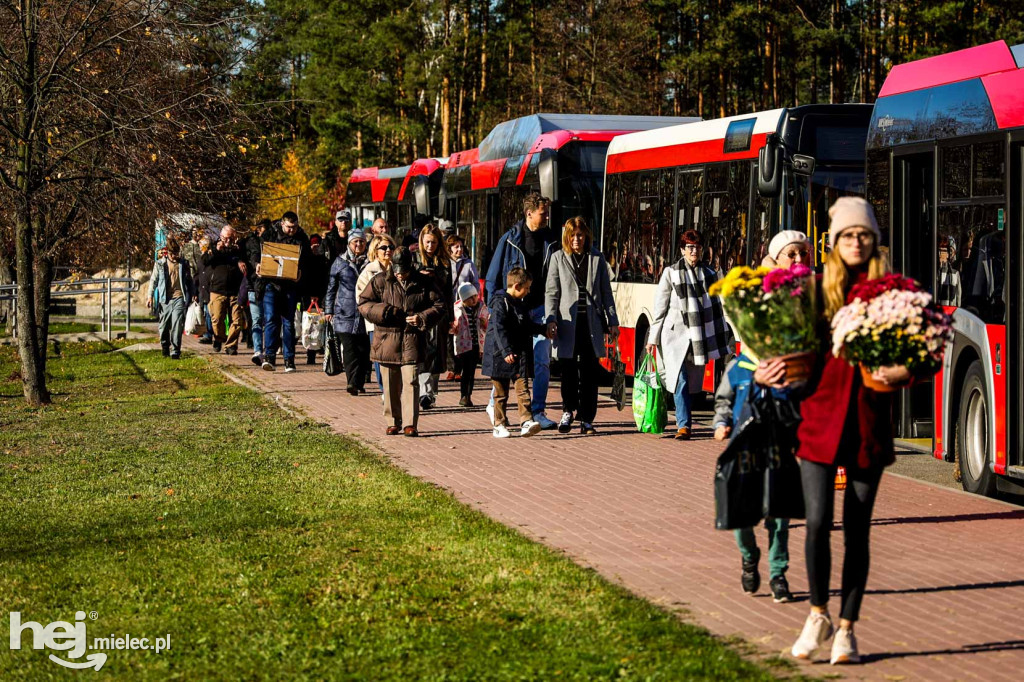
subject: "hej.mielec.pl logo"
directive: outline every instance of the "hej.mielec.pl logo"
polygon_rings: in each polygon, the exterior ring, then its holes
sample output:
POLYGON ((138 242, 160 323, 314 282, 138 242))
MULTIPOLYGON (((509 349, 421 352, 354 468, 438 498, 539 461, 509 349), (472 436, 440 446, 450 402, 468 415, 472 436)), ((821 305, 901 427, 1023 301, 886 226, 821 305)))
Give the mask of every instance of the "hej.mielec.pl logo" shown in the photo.
MULTIPOLYGON (((63 621, 54 621, 45 626, 37 622, 23 620, 20 612, 10 612, 10 650, 21 650, 23 637, 27 632, 31 639, 31 648, 66 652, 67 660, 53 654, 48 655, 51 661, 67 668, 80 669, 92 668, 98 671, 108 659, 105 650, 150 650, 160 653, 170 648, 171 637, 169 633, 153 639, 114 634, 89 640, 86 630, 86 611, 76 611, 74 623, 63 621), (78 661, 89 649, 97 652, 88 654, 83 661, 78 661)), ((87 617, 96 621, 97 614, 92 611, 87 617)))

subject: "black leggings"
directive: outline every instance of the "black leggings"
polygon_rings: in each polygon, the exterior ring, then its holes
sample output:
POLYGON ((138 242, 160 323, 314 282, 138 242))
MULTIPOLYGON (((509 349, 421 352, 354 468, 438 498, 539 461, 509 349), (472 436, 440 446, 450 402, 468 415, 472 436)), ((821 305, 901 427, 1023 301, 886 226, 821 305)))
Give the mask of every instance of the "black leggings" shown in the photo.
MULTIPOLYGON (((845 546, 842 578, 840 618, 857 621, 866 585, 870 564, 869 545, 870 524, 875 499, 882 472, 881 467, 866 470, 847 468, 847 479, 842 520, 845 546)), ((811 604, 822 608, 828 603, 831 563, 830 534, 833 522, 834 484, 837 466, 820 464, 804 460, 800 462, 802 483, 807 515, 805 553, 811 604)))
POLYGON ((576 419, 582 422, 592 423, 596 417, 598 397, 598 373, 599 367, 590 333, 589 323, 585 307, 576 320, 573 358, 560 358, 561 378, 561 396, 564 411, 576 413, 576 419))
POLYGON ((480 360, 480 355, 479 350, 473 349, 454 357, 461 372, 460 387, 460 395, 464 398, 471 398, 473 390, 476 370, 480 360))

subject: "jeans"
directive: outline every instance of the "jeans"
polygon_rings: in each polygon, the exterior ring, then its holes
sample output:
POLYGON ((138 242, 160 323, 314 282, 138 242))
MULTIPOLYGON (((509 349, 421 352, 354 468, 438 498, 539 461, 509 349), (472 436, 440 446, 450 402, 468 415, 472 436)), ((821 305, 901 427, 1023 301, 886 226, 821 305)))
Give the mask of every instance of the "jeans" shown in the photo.
POLYGON ((176 298, 161 305, 159 315, 159 331, 161 346, 175 355, 180 355, 182 338, 186 312, 185 298, 176 298))
POLYGON ((248 294, 248 300, 252 326, 251 331, 254 353, 262 355, 264 346, 263 331, 263 314, 262 305, 255 293, 250 291, 248 294))
MULTIPOLYGON (((534 367, 533 388, 531 410, 534 415, 546 411, 546 400, 549 386, 550 376, 551 341, 545 336, 535 336, 533 340, 534 358, 534 367)), ((531 318, 534 323, 543 324, 545 319, 544 306, 540 305, 531 311, 531 318)))
POLYGON ((204 338, 213 339, 214 335, 212 318, 208 303, 203 304, 203 308, 206 326, 205 331, 204 338))
MULTIPOLYGON (((769 570, 771 579, 782 576, 787 572, 789 562, 788 543, 789 519, 782 519, 766 518, 763 522, 768 533, 769 553, 769 570)), ((755 533, 753 528, 734 529, 734 534, 744 563, 756 563, 760 557, 760 552, 757 546, 755 533)))
MULTIPOLYGON (((842 522, 844 541, 844 557, 842 574, 840 618, 857 621, 866 585, 870 563, 869 536, 874 502, 882 472, 881 467, 866 470, 848 467, 842 522)), ((833 524, 834 484, 837 467, 803 460, 800 464, 802 485, 806 508, 806 531, 805 550, 811 606, 824 606, 828 603, 831 566, 830 534, 833 524)))
MULTIPOLYGON (((382 393, 384 392, 384 386, 382 376, 380 363, 373 362, 373 368, 375 372, 377 384, 382 393)), ((372 346, 374 332, 370 331, 368 334, 371 350, 372 346)))
POLYGON ((438 392, 439 374, 432 373, 427 371, 422 371, 426 365, 418 365, 418 379, 420 390, 420 396, 428 396, 434 402, 438 392))
POLYGON ((263 301, 264 335, 264 354, 269 357, 276 357, 278 349, 282 347, 284 361, 293 361, 295 353, 295 313, 300 297, 295 291, 279 290, 269 285, 265 291, 263 301))
POLYGON ((684 362, 681 367, 674 396, 677 428, 690 428, 692 425, 691 402, 691 397, 688 388, 687 362, 684 362))

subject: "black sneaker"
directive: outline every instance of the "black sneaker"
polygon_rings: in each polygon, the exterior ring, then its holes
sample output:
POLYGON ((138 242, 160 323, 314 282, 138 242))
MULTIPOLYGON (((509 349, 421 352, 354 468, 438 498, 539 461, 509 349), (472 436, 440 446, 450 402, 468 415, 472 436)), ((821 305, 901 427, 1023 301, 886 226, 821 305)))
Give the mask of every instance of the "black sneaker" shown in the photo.
POLYGON ((170 355, 170 359, 175 360, 180 360, 181 356, 180 357, 180 353, 171 353, 170 355))
POLYGON ((226 355, 233 356, 237 355, 237 348, 235 347, 229 347, 224 349, 224 352, 226 355))
POLYGON ((162 356, 167 358, 170 354, 170 348, 166 346, 162 346, 161 348, 162 356))
POLYGON ((251 358, 252 363, 257 366, 261 366, 263 362, 262 355, 258 353, 254 353, 251 358))
POLYGON ((429 395, 422 395, 419 400, 420 408, 424 410, 429 409, 434 406, 429 395))
POLYGON ((586 422, 581 422, 581 434, 586 435, 593 435, 597 433, 595 428, 592 423, 586 422))
POLYGON ((771 579, 769 584, 773 597, 774 603, 787 603, 793 601, 793 596, 789 589, 788 582, 784 574, 771 579))
POLYGON ((212 338, 210 337, 204 336, 199 338, 198 343, 204 345, 208 345, 213 343, 214 342, 212 338))
POLYGON ((284 364, 285 369, 285 373, 292 373, 296 371, 295 363, 293 358, 291 359, 285 359, 284 364))
POLYGON ((276 358, 273 356, 264 356, 261 366, 263 370, 268 371, 275 371, 276 367, 276 358))
POLYGON ((213 343, 213 351, 216 352, 220 352, 222 349, 222 343, 218 341, 214 340, 213 343))
POLYGON ((573 413, 569 411, 564 411, 558 424, 558 432, 562 434, 567 434, 571 431, 573 420, 573 413))
POLYGON ((744 592, 753 595, 758 591, 761 583, 761 578, 758 569, 760 555, 759 553, 752 562, 742 562, 742 566, 741 585, 744 592))

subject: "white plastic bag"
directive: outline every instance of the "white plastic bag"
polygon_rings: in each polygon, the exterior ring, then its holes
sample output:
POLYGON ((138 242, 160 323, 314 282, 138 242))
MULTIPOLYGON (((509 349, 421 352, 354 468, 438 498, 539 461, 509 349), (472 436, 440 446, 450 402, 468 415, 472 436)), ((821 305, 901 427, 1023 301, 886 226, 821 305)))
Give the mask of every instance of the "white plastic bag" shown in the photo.
POLYGON ((323 348, 324 342, 325 322, 321 310, 314 302, 302 315, 301 332, 301 341, 306 350, 319 350, 323 348))
POLYGON ((193 301, 188 308, 186 312, 184 328, 184 334, 191 335, 199 333, 205 329, 205 317, 202 305, 197 301, 193 301))

